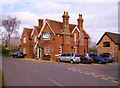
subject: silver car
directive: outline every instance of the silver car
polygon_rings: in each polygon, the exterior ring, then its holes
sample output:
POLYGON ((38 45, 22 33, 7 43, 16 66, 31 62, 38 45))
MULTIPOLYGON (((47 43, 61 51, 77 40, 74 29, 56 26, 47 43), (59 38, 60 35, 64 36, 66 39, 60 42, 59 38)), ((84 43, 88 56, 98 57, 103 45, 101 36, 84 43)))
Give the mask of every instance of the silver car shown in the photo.
POLYGON ((68 61, 72 64, 75 63, 79 63, 81 61, 80 56, 78 53, 65 53, 63 54, 59 57, 57 59, 58 62, 63 61, 68 61))

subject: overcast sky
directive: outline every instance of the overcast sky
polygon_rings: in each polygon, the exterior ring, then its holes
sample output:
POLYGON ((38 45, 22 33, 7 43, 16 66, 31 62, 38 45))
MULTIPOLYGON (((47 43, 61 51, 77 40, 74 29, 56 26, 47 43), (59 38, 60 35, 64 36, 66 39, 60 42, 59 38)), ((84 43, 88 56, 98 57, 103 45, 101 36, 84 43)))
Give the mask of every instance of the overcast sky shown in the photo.
POLYGON ((20 36, 23 30, 23 27, 26 27, 33 28, 33 27, 38 25, 38 19, 50 19, 55 20, 62 21, 62 16, 65 10, 66 11, 67 11, 70 17, 70 21, 69 23, 73 24, 77 24, 78 13, 83 15, 84 23, 83 29, 89 34, 92 40, 93 41, 97 43, 100 38, 103 34, 103 33, 107 31, 110 32, 118 33, 118 1, 120 0, 55 0, 23 0, 5 0, 0 3, 1 5, 0 10, 2 14, 2 18, 3 18, 7 15, 11 15, 13 17, 17 17, 22 23, 19 30, 19 32, 20 36))

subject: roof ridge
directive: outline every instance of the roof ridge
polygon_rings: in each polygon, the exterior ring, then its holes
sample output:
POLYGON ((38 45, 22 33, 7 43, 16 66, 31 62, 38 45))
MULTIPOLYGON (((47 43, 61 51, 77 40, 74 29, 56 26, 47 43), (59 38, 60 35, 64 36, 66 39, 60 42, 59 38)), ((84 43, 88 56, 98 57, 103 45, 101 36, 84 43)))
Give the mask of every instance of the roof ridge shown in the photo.
MULTIPOLYGON (((63 22, 55 20, 50 19, 46 19, 46 20, 51 21, 62 23, 63 23, 63 22)), ((70 24, 68 25, 73 25, 78 26, 75 24, 70 24)))
POLYGON ((120 35, 119 33, 107 32, 105 32, 109 34, 109 33, 113 34, 120 35))

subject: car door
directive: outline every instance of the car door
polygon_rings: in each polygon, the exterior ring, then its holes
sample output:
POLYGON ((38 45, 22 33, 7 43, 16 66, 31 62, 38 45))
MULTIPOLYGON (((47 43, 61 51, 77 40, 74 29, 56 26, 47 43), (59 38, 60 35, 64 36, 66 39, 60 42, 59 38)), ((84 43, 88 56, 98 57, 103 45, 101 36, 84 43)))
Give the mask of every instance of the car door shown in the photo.
POLYGON ((71 60, 71 55, 70 54, 72 53, 67 53, 66 55, 66 59, 64 60, 69 61, 71 60))
POLYGON ((66 55, 66 53, 65 53, 63 54, 62 54, 60 59, 61 61, 65 61, 66 55))

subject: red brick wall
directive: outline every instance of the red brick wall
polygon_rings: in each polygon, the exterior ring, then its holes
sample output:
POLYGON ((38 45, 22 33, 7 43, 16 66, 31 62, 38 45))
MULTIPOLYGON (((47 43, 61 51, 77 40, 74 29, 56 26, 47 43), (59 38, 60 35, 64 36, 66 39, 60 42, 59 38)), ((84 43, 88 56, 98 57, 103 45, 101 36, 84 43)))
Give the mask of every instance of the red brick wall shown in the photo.
POLYGON ((36 43, 37 42, 33 42, 35 41, 34 38, 35 40, 35 35, 38 35, 36 29, 35 30, 33 34, 31 42, 32 48, 32 55, 34 52, 34 47, 36 43))
POLYGON ((114 55, 115 56, 115 60, 117 63, 118 55, 119 53, 120 54, 119 52, 118 54, 118 49, 118 45, 116 45, 106 34, 98 45, 97 47, 98 49, 98 55, 100 55, 100 53, 109 53, 114 55), (110 42, 110 47, 103 47, 103 42, 110 42))
POLYGON ((30 52, 32 56, 32 47, 30 47, 30 41, 28 37, 26 36, 25 32, 25 30, 21 39, 21 52, 23 52, 23 49, 26 48, 26 56, 25 57, 29 58, 30 56, 30 52), (22 43, 24 42, 24 37, 26 37, 26 43, 22 43))

